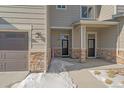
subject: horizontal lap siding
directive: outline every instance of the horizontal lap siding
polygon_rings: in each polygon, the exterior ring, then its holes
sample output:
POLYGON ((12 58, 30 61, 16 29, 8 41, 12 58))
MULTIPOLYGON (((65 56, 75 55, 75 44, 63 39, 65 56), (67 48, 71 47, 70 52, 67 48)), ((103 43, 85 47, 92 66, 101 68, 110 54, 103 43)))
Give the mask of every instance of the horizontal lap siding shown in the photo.
POLYGON ((114 15, 114 5, 102 5, 100 8, 100 10, 98 20, 107 20, 112 19, 112 15, 114 15))
POLYGON ((46 6, 40 5, 42 6, 36 6, 30 5, 24 6, 20 5, 22 6, 17 5, 19 6, 13 6, 15 5, 11 6, 7 5, 8 6, 0 6, 0 24, 22 24, 22 25, 26 24, 30 24, 32 27, 32 32, 31 30, 32 37, 31 35, 32 39, 31 41, 32 43, 31 48, 35 50, 39 50, 40 48, 40 50, 45 48, 46 31, 46 12, 47 14, 46 6), (36 33, 41 33, 41 38, 35 38, 37 37, 36 33))
POLYGON ((124 5, 117 5, 117 13, 124 13, 124 5))
POLYGON ((57 6, 54 5, 50 6, 50 24, 51 26, 66 27, 71 26, 72 23, 76 21, 79 21, 80 19, 80 6, 78 5, 67 5, 67 8, 65 9, 56 9, 56 7, 57 6))

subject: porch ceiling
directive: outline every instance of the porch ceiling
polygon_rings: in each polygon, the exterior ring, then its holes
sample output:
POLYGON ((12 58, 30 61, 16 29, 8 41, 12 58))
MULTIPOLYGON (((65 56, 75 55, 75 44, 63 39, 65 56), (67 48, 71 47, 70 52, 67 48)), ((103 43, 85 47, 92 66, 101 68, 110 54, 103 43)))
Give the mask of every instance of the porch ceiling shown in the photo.
POLYGON ((87 27, 101 27, 99 28, 103 27, 101 28, 106 27, 110 27, 118 24, 120 22, 108 21, 103 21, 89 20, 81 20, 72 24, 73 26, 78 25, 85 25, 87 27))

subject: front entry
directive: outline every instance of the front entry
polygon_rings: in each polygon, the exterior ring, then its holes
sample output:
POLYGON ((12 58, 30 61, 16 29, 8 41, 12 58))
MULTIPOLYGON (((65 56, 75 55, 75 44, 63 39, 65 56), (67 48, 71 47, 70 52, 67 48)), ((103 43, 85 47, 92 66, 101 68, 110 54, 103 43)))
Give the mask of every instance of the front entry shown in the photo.
POLYGON ((88 57, 95 57, 95 39, 88 39, 88 57))
POLYGON ((62 56, 68 56, 68 40, 63 39, 62 42, 62 56))
POLYGON ((95 45, 96 41, 95 38, 95 34, 88 34, 88 57, 95 57, 95 47, 96 49, 95 45))

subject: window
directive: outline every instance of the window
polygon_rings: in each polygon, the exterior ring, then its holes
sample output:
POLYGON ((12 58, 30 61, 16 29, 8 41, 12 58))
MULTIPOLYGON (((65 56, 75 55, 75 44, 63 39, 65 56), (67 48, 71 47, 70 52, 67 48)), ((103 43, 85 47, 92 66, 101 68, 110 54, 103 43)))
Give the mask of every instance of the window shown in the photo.
POLYGON ((93 12, 93 7, 89 6, 81 6, 81 18, 92 18, 93 17, 92 12, 93 14, 92 10, 93 12))
POLYGON ((66 6, 64 5, 58 5, 57 4, 56 9, 66 9, 66 6))
POLYGON ((6 38, 25 38, 25 34, 23 33, 10 32, 9 34, 9 32, 5 34, 6 38))

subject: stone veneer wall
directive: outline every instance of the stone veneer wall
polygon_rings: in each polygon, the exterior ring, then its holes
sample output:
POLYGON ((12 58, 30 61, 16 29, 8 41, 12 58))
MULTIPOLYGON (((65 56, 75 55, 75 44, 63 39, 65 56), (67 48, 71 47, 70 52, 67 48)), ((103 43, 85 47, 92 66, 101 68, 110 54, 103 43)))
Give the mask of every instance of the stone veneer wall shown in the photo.
POLYGON ((86 49, 72 49, 72 58, 79 59, 82 61, 80 62, 85 62, 86 58, 86 49))
MULTIPOLYGON (((62 49, 58 48, 53 49, 52 51, 54 54, 53 53, 54 57, 61 57, 62 55, 62 49)), ((69 49, 68 52, 69 52, 69 56, 72 56, 72 49, 69 49)))
POLYGON ((52 50, 53 56, 56 57, 60 57, 62 53, 60 52, 63 51, 59 48, 55 48, 53 49, 52 50))
POLYGON ((122 64, 124 64, 124 51, 120 51, 119 49, 117 59, 117 63, 122 64))
POLYGON ((97 57, 103 58, 104 59, 108 61, 115 62, 117 62, 116 57, 117 57, 116 54, 116 50, 112 49, 107 49, 103 48, 105 49, 101 48, 103 49, 97 49, 97 57))
POLYGON ((71 57, 76 59, 80 59, 81 55, 81 49, 72 49, 72 53, 71 57))
POLYGON ((46 59, 47 57, 46 62, 46 72, 48 69, 48 67, 51 62, 51 48, 48 48, 47 52, 47 56, 46 59))
POLYGON ((45 53, 43 52, 31 52, 30 56, 31 54, 30 58, 30 62, 31 60, 30 65, 30 70, 31 72, 35 72, 38 71, 38 72, 46 70, 45 69, 44 65, 45 63, 45 53))
POLYGON ((81 49, 81 59, 80 57, 81 61, 81 62, 85 62, 86 61, 87 53, 86 49, 81 49))

